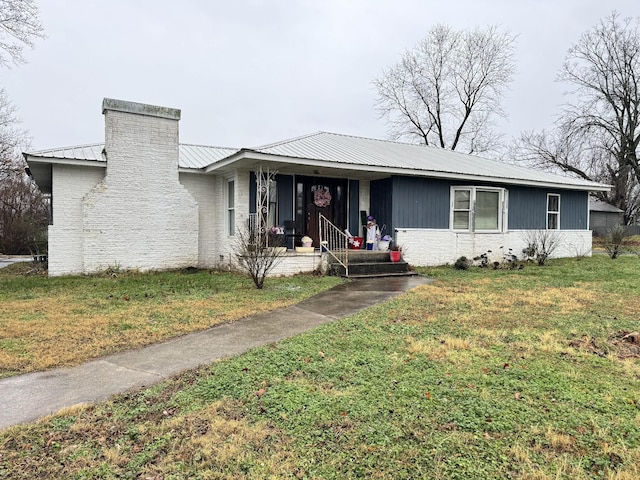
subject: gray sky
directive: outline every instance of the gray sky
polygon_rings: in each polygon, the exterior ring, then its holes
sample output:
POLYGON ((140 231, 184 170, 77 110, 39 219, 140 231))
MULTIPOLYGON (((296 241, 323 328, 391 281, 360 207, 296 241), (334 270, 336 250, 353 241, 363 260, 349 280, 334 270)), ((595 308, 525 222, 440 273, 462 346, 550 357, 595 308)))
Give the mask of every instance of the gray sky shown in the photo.
POLYGON ((18 109, 23 127, 31 132, 33 149, 78 145, 105 140, 101 104, 104 96, 182 109, 180 142, 233 147, 251 147, 321 130, 375 138, 387 138, 385 120, 379 119, 374 107, 376 93, 370 82, 385 68, 395 63, 406 49, 415 45, 435 23, 444 23, 457 29, 499 25, 517 36, 517 74, 504 107, 510 118, 499 127, 509 138, 524 130, 549 128, 562 102, 565 87, 554 81, 568 48, 584 33, 616 9, 622 17, 640 16, 639 0, 452 0, 448 1, 416 0, 229 0, 224 2, 204 0, 39 0, 39 5, 47 39, 37 41, 36 49, 25 52, 28 64, 0 71, 0 82, 18 109))

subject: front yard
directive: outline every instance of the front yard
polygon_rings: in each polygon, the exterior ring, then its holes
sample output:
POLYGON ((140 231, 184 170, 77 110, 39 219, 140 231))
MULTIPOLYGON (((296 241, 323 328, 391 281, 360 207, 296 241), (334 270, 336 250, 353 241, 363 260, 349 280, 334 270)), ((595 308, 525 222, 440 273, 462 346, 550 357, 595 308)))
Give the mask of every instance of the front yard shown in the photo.
POLYGON ((339 278, 302 275, 291 278, 268 279, 264 290, 256 290, 251 280, 228 272, 187 270, 180 272, 142 274, 113 272, 92 276, 46 278, 42 276, 18 274, 31 268, 30 264, 17 264, 0 270, 0 378, 60 366, 76 365, 93 358, 162 341, 257 313, 296 303, 340 282, 339 278))
MULTIPOLYGON (((124 394, 106 403, 77 407, 36 424, 12 428, 0 433, 0 478, 310 478, 478 479, 491 478, 549 479, 640 478, 640 363, 638 345, 623 336, 640 330, 640 258, 630 255, 613 261, 605 256, 551 261, 548 266, 511 270, 456 271, 451 268, 422 269, 437 282, 303 335, 192 371, 146 390, 124 394)), ((97 316, 105 307, 128 323, 132 316, 153 324, 165 296, 171 306, 165 316, 186 301, 182 317, 213 294, 224 295, 227 289, 197 286, 209 277, 185 276, 180 286, 165 287, 165 280, 143 289, 121 288, 107 279, 77 278, 77 291, 97 291, 94 299, 66 310, 83 309, 86 320, 97 316)), ((14 307, 44 299, 55 306, 73 303, 70 286, 56 290, 35 281, 14 307)), ((227 282, 239 282, 231 293, 240 310, 265 295, 279 296, 293 288, 284 280, 262 294, 230 276, 227 282)), ((31 317, 25 310, 13 325, 30 324, 38 310, 31 317)), ((3 319, 10 315, 2 290, 3 319)))

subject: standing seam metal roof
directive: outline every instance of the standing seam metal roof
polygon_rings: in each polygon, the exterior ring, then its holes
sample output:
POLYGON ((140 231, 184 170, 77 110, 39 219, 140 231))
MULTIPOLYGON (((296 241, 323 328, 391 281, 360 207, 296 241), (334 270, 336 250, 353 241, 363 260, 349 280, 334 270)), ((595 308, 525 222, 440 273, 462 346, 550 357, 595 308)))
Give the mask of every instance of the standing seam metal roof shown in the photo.
MULTIPOLYGON (((432 172, 440 177, 453 176, 479 177, 487 180, 504 181, 517 184, 517 181, 571 186, 583 189, 595 188, 601 191, 605 186, 597 183, 550 173, 494 160, 435 147, 321 132, 307 135, 249 149, 244 149, 186 144, 179 144, 179 167, 190 169, 202 169, 213 165, 240 152, 250 153, 254 152, 292 159, 294 164, 296 159, 331 163, 335 165, 396 169, 425 174, 432 172)), ((106 161, 103 153, 104 143, 32 152, 27 154, 36 157, 106 161)))
MULTIPOLYGON (((227 157, 238 151, 236 148, 232 148, 185 144, 179 144, 179 157, 178 162, 180 168, 195 169, 202 169, 227 157)), ((92 144, 31 152, 27 152, 28 155, 36 157, 63 159, 85 160, 102 162, 106 162, 104 152, 105 143, 92 144)))
POLYGON ((493 178, 498 180, 503 179, 562 184, 584 187, 600 185, 596 183, 532 169, 499 161, 430 146, 364 138, 324 132, 320 132, 285 141, 259 147, 253 150, 261 153, 362 166, 404 169, 493 178))

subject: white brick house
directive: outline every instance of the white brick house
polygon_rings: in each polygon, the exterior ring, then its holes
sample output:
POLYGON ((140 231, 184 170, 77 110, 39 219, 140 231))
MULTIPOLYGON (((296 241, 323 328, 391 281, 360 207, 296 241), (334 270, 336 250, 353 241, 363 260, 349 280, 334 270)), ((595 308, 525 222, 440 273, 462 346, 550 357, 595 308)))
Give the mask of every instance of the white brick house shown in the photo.
MULTIPOLYGON (((158 270, 193 266, 205 268, 228 266, 236 231, 256 209, 256 172, 264 168, 275 172, 269 204, 270 218, 274 225, 286 226, 291 248, 301 235, 310 235, 318 248, 318 212, 342 229, 348 229, 356 235, 362 232, 362 215, 372 213, 396 241, 407 247, 405 259, 416 266, 452 263, 461 255, 472 257, 500 247, 521 251, 528 231, 553 229, 563 240, 557 256, 591 254, 591 234, 588 223, 588 192, 608 190, 609 186, 558 176, 441 149, 322 132, 255 148, 226 148, 179 144, 179 110, 105 98, 102 108, 105 119, 105 143, 24 153, 30 172, 42 190, 52 196, 52 222, 49 228, 49 275, 60 275, 97 272, 112 267, 125 269, 158 270), (316 191, 323 192, 331 202, 322 204, 313 200, 316 191)), ((289 274, 318 268, 321 252, 300 253, 291 249, 276 273, 289 274)))

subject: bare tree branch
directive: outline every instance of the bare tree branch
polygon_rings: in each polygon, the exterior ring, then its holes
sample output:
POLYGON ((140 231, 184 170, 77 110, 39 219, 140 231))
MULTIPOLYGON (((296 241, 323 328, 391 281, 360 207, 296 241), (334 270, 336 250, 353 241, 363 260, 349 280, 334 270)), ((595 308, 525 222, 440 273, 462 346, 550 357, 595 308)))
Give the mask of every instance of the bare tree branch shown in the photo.
POLYGON ((571 101, 565 105, 557 123, 557 130, 552 134, 523 133, 519 141, 516 155, 522 161, 535 165, 559 169, 582 178, 612 184, 612 192, 598 194, 599 198, 625 211, 625 221, 630 222, 638 213, 638 187, 640 183, 640 167, 638 163, 640 137, 640 17, 623 19, 614 11, 610 16, 602 20, 592 29, 581 36, 577 43, 569 49, 564 63, 558 76, 558 80, 567 83, 573 88, 569 93, 571 101))
POLYGON ((2 0, 0 3, 0 66, 10 67, 12 64, 17 65, 25 63, 23 52, 25 46, 33 48, 35 38, 44 38, 43 27, 39 19, 39 12, 34 0, 2 0))
POLYGON ((482 152, 497 147, 500 137, 492 132, 494 118, 504 116, 501 101, 515 73, 514 58, 515 38, 506 32, 501 32, 495 27, 470 31, 455 31, 444 25, 437 25, 412 49, 407 51, 396 65, 385 71, 372 82, 379 92, 376 106, 381 117, 387 120, 390 135, 396 139, 403 139, 454 150, 465 149, 469 152, 482 152))

